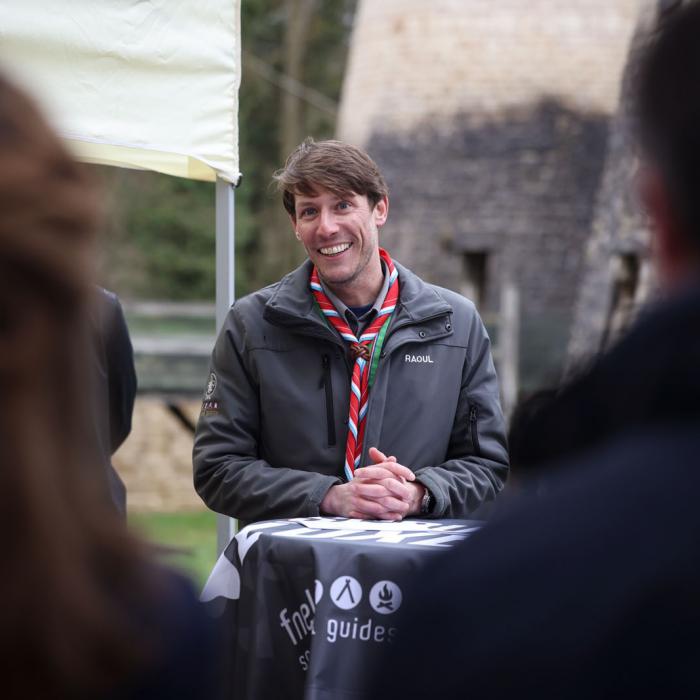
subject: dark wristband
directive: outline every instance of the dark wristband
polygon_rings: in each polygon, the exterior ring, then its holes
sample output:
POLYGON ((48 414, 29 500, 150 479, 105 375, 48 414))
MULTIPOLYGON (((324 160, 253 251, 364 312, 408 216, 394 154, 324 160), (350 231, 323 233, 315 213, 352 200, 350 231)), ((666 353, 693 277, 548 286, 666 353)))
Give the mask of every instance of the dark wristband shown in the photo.
POLYGON ((435 498, 426 486, 425 488, 425 492, 422 498, 420 506, 420 515, 429 515, 432 513, 435 503, 435 498))

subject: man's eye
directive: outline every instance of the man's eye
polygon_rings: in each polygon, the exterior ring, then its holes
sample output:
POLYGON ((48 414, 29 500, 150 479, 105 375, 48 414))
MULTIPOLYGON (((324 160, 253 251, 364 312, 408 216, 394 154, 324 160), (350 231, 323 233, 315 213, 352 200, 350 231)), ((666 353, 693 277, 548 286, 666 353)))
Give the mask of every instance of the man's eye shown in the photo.
POLYGON ((347 209, 351 206, 349 202, 345 201, 341 201, 337 205, 339 209, 347 209))
POLYGON ((313 216, 316 212, 317 211, 313 208, 310 207, 303 209, 300 214, 302 217, 306 217, 313 216))

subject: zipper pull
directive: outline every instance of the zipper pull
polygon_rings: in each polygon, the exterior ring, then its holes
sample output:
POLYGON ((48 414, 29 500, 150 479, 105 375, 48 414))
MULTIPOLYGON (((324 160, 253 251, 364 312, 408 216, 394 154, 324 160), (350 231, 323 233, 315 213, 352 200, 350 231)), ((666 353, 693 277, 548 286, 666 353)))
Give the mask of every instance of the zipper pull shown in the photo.
POLYGON ((328 445, 333 447, 336 443, 336 436, 334 415, 332 382, 330 358, 329 354, 322 354, 322 363, 323 369, 320 386, 319 388, 325 388, 326 414, 327 419, 328 445))
POLYGON ((329 371, 330 360, 328 354, 324 354, 322 357, 322 367, 323 371, 320 379, 319 388, 323 388, 326 384, 329 371))
POLYGON ((471 438, 475 453, 475 456, 481 456, 480 444, 479 439, 477 422, 478 410, 477 406, 472 404, 470 408, 469 417, 471 438))

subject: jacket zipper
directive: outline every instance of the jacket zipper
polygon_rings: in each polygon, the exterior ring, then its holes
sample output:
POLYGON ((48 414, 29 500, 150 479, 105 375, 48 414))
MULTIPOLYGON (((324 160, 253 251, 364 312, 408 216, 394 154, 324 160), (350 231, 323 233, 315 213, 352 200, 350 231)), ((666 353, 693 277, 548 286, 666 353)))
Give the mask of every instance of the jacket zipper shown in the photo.
POLYGON ((473 404, 470 408, 469 418, 470 426, 470 431, 472 442, 474 448, 475 456, 481 456, 477 426, 478 408, 473 404))
POLYGON ((323 371, 321 380, 321 384, 325 389, 326 408, 327 420, 327 433, 329 446, 334 446, 336 443, 335 422, 334 417, 332 381, 331 376, 330 359, 328 354, 322 355, 322 365, 323 371))

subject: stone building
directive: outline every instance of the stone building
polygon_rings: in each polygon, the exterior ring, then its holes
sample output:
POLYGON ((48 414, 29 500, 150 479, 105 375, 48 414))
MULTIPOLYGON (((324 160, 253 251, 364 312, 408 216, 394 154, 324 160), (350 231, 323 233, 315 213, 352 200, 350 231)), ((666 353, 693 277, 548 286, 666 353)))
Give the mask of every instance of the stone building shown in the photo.
POLYGON ((650 231, 637 194, 638 151, 634 136, 634 118, 631 101, 631 95, 641 51, 658 24, 683 4, 682 0, 648 0, 642 6, 624 72, 620 104, 611 125, 606 162, 597 199, 591 235, 587 246, 581 283, 576 306, 569 346, 569 369, 574 370, 591 356, 614 342, 635 317, 638 310, 656 290, 655 277, 650 258, 650 231))
POLYGON ((428 280, 461 291, 475 300, 488 320, 498 310, 504 282, 512 280, 519 291, 521 315, 520 350, 521 387, 526 390, 557 379, 563 364, 588 241, 600 199, 600 188, 607 157, 610 126, 618 107, 621 77, 642 0, 438 0, 359 0, 339 118, 339 137, 366 147, 386 173, 391 193, 391 215, 381 237, 392 254, 428 280))

